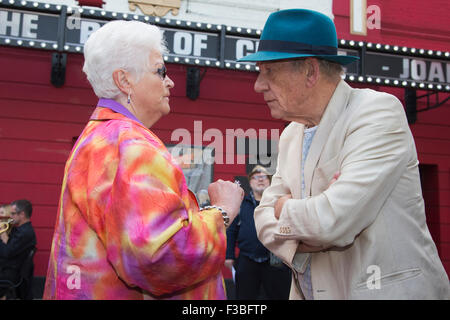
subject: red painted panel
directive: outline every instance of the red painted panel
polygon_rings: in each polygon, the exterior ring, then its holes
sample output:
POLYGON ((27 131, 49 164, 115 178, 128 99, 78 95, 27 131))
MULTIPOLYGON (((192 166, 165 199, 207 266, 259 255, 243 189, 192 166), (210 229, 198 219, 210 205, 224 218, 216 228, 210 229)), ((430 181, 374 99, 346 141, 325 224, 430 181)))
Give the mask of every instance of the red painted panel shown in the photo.
POLYGON ((33 204, 33 214, 31 219, 32 223, 35 228, 42 228, 53 229, 55 225, 57 213, 57 205, 45 205, 33 204))
POLYGON ((442 206, 439 208, 440 212, 440 222, 443 223, 450 224, 450 206, 442 206))
POLYGON ((440 250, 441 258, 444 260, 450 261, 450 243, 443 243, 441 246, 440 250))
MULTIPOLYGON (((418 113, 418 119, 417 123, 433 125, 433 126, 437 125, 440 127, 448 127, 449 123, 447 122, 450 117, 450 107, 448 103, 435 109, 424 111, 418 113)), ((445 131, 442 134, 443 137, 449 137, 448 135, 444 135, 445 131)), ((418 107, 419 111, 420 109, 419 105, 418 107)))
POLYGON ((50 254, 49 251, 40 251, 38 250, 35 255, 34 258, 34 263, 35 267, 34 272, 35 276, 46 276, 47 272, 48 265, 49 259, 50 254))
POLYGON ((12 82, 23 82, 40 84, 44 85, 48 85, 50 80, 51 60, 51 52, 42 50, 23 49, 7 47, 1 47, 0 64, 2 67, 2 71, 0 74, 0 80, 12 82))
MULTIPOLYGON (((410 126, 412 132, 415 138, 428 138, 440 140, 445 140, 450 141, 450 126, 446 125, 430 124, 426 124, 419 122, 410 126)), ((449 116, 450 118, 450 111, 449 116)))
MULTIPOLYGON (((14 189, 14 185, 27 185, 27 188, 38 188, 42 184, 60 186, 63 178, 64 166, 63 164, 48 164, 28 162, 4 161, 0 161, 0 182, 10 184, 12 189, 14 189)), ((15 200, 13 198, 9 201, 15 200)))
POLYGON ((430 225, 431 223, 435 223, 439 224, 441 222, 440 211, 440 207, 436 205, 432 205, 426 202, 425 201, 426 216, 427 224, 430 225))
POLYGON ((79 5, 82 6, 90 6, 97 7, 101 8, 103 6, 104 2, 103 0, 78 0, 79 5))
POLYGON ((442 243, 450 243, 450 224, 448 223, 441 223, 440 228, 441 239, 442 243))
POLYGON ((37 238, 37 244, 38 250, 43 252, 48 251, 51 249, 51 244, 54 232, 54 229, 52 225, 52 228, 45 228, 35 227, 35 230, 37 238))
POLYGON ((62 122, 85 123, 88 121, 94 109, 94 107, 69 104, 65 104, 50 102, 43 102, 35 100, 13 100, 9 98, 0 98, 0 114, 2 118, 17 119, 34 119, 40 121, 45 120, 62 122))
POLYGON ((450 206, 450 190, 439 190, 439 196, 434 196, 438 192, 434 191, 431 191, 423 190, 423 194, 426 199, 428 204, 434 206, 450 206))
POLYGON ((417 137, 415 139, 417 151, 420 153, 429 153, 439 155, 450 155, 450 140, 425 139, 417 137))
POLYGON ((10 202, 14 200, 19 199, 25 198, 32 202, 32 204, 51 205, 57 205, 58 203, 60 192, 60 184, 42 184, 22 183, 0 182, 0 202, 10 202))
POLYGON ((434 154, 428 154, 419 152, 418 155, 419 162, 425 164, 441 164, 447 166, 450 162, 450 155, 434 154))
MULTIPOLYGON (((223 117, 227 118, 234 117, 265 120, 275 121, 277 120, 272 119, 268 107, 264 104, 238 102, 232 103, 219 100, 209 100, 202 98, 200 98, 194 101, 187 99, 184 97, 171 97, 170 106, 171 104, 171 113, 175 113, 192 114, 200 117, 202 116, 213 115, 217 117, 223 117)), ((283 121, 279 121, 280 123, 284 123, 283 121)))
POLYGON ((450 189, 450 172, 448 169, 446 170, 439 171, 438 175, 439 183, 439 188, 442 189, 450 189))
POLYGON ((0 138, 14 139, 18 139, 49 142, 50 141, 55 142, 72 143, 72 137, 77 136, 81 133, 85 125, 84 123, 78 124, 79 123, 61 122, 45 121, 22 119, 10 119, 0 118, 0 127, 1 129, 0 138))
POLYGON ((62 105, 83 105, 87 107, 95 106, 98 100, 90 88, 77 88, 71 87, 55 88, 49 85, 47 86, 25 83, 13 83, 6 81, 0 81, 0 98, 7 98, 13 100, 35 101, 55 103, 59 103, 62 105))
POLYGON ((417 0, 408 1, 404 0, 395 1, 367 0, 367 6, 376 5, 380 8, 381 14, 381 29, 367 30, 367 36, 356 35, 350 34, 350 1, 333 1, 333 12, 335 17, 334 21, 337 29, 339 38, 367 41, 403 46, 440 50, 448 50, 448 45, 450 38, 450 27, 447 23, 448 1, 444 0, 430 0, 424 5, 423 1, 417 0))
POLYGON ((55 142, 50 142, 26 140, 22 140, 6 139, 0 138, 0 159, 5 160, 12 160, 37 161, 47 163, 65 163, 72 148, 72 142, 66 141, 65 143, 55 142))

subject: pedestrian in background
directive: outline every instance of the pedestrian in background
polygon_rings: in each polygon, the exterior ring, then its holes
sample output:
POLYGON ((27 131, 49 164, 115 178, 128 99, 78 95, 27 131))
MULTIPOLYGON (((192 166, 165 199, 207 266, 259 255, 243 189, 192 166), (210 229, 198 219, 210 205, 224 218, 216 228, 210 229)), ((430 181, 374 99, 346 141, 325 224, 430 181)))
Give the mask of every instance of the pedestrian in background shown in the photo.
POLYGON ((271 255, 270 251, 258 240, 253 216, 255 208, 258 206, 264 191, 270 184, 270 176, 268 171, 264 167, 257 165, 251 171, 248 177, 251 190, 244 198, 238 215, 230 226, 227 231, 227 247, 225 264, 229 268, 235 267, 236 298, 240 300, 257 299, 261 297, 261 286, 264 290, 264 297, 273 300, 287 300, 289 296, 291 277, 289 268, 282 263, 276 257, 271 255), (236 261, 235 254, 236 241, 239 249, 239 255, 236 261))

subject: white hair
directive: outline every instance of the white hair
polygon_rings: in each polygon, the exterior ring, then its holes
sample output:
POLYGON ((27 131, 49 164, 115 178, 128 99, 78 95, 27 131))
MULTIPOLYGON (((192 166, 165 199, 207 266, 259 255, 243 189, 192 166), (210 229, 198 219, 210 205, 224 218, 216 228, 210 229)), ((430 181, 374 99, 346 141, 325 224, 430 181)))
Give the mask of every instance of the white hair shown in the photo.
POLYGON ((113 72, 118 69, 122 69, 128 72, 138 81, 149 68, 149 56, 151 51, 155 50, 164 54, 167 50, 161 30, 156 26, 137 21, 131 21, 118 20, 109 22, 91 34, 84 46, 84 56, 85 60, 83 70, 95 93, 100 98, 116 98, 122 92, 118 89, 113 80, 113 72))

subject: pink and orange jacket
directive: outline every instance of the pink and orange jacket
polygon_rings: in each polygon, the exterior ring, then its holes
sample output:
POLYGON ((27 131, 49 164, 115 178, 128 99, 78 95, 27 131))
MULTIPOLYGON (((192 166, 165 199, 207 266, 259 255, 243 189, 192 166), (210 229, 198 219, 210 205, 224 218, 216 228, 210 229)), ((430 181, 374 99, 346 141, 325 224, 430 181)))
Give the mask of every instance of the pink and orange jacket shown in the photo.
POLYGON ((43 299, 226 299, 221 270, 225 259, 226 235, 223 220, 218 211, 211 210, 199 212, 197 203, 188 190, 182 170, 173 162, 170 154, 158 137, 138 122, 107 108, 97 107, 73 149, 66 166, 43 299))

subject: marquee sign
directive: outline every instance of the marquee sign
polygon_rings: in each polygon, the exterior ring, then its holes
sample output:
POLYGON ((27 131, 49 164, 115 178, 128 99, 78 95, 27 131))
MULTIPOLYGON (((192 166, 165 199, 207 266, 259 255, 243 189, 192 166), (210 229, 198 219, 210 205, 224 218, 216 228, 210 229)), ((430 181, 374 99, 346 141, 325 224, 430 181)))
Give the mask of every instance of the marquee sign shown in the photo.
MULTIPOLYGON (((135 20, 156 24, 163 30, 169 52, 164 58, 167 62, 250 71, 258 71, 254 63, 238 63, 238 59, 257 50, 261 30, 167 19, 150 16, 106 11, 102 9, 71 7, 27 1, 7 0, 0 0, 0 45, 28 47, 59 52, 82 52, 83 46, 90 34, 109 21, 116 19, 135 20)), ((342 40, 339 43, 339 54, 359 56, 361 60, 347 66, 345 78, 350 81, 381 84, 390 86, 411 87, 439 91, 450 91, 450 53, 446 52, 342 40)))

